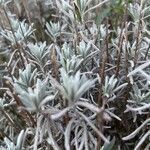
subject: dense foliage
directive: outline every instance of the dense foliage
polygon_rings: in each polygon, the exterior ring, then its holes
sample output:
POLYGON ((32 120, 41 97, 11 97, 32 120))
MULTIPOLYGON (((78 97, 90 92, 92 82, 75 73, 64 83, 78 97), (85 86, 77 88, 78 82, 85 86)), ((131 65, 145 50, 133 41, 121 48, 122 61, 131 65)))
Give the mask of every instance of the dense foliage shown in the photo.
POLYGON ((0 149, 17 150, 38 150, 51 150, 111 150, 150 149, 150 62, 150 6, 150 2, 146 0, 0 0, 0 104, 0 149))

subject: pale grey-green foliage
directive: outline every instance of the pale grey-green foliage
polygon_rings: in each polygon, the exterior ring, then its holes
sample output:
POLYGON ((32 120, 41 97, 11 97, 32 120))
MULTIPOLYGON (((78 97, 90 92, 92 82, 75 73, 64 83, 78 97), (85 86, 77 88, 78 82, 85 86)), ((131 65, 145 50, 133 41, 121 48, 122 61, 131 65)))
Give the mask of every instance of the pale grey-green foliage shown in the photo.
POLYGON ((34 63, 41 67, 42 68, 45 66, 48 60, 47 57, 49 52, 47 47, 46 42, 41 42, 37 43, 34 43, 36 44, 30 43, 27 45, 30 51, 30 53, 29 53, 32 59, 33 61, 34 59, 33 63, 34 63))
POLYGON ((90 42, 88 43, 84 43, 86 42, 82 40, 79 44, 78 49, 78 54, 82 56, 82 58, 86 58, 86 56, 90 53, 91 43, 90 42))
POLYGON ((27 64, 26 68, 24 69, 26 70, 23 70, 19 69, 19 78, 17 79, 15 79, 15 84, 17 84, 21 88, 25 90, 29 87, 32 87, 32 85, 34 82, 35 77, 37 70, 37 69, 32 70, 32 68, 31 64, 27 64))
POLYGON ((46 30, 47 28, 46 32, 53 40, 55 42, 58 36, 59 37, 61 33, 62 32, 63 32, 65 28, 66 25, 60 25, 60 23, 59 22, 55 23, 50 21, 49 24, 47 21, 46 26, 46 30))
POLYGON ((21 43, 33 33, 34 29, 32 28, 33 26, 33 24, 29 25, 24 21, 26 20, 24 20, 21 22, 18 21, 18 19, 12 18, 10 20, 10 24, 13 30, 13 31, 6 29, 0 33, 2 34, 2 35, 12 43, 10 44, 15 44, 17 42, 21 43))
POLYGON ((62 85, 63 89, 62 94, 68 101, 70 101, 74 102, 80 99, 83 94, 93 86, 94 86, 94 84, 95 80, 88 80, 84 74, 82 76, 81 73, 79 71, 73 75, 70 76, 63 68, 61 69, 62 83, 63 81, 62 85))
POLYGON ((37 79, 37 83, 35 84, 35 88, 33 89, 30 87, 28 87, 27 91, 23 90, 19 85, 15 83, 14 86, 14 87, 20 98, 25 107, 25 109, 29 110, 30 111, 38 111, 42 105, 44 103, 42 103, 43 101, 46 102, 51 100, 55 97, 51 95, 47 95, 46 86, 47 84, 47 80, 43 81, 42 81, 39 79, 37 79))
POLYGON ((149 39, 150 35, 149 26, 149 4, 145 1, 135 2, 129 2, 127 10, 125 10, 126 4, 124 0, 120 1, 111 1, 107 0, 101 1, 95 0, 56 0, 34 1, 26 2, 22 0, 8 1, 0 0, 0 10, 6 18, 6 23, 1 22, 0 35, 3 38, 2 43, 8 44, 3 51, 7 50, 9 60, 4 64, 2 77, 3 81, 0 94, 0 134, 0 148, 13 150, 30 149, 36 150, 39 149, 50 149, 59 150, 63 149, 70 150, 74 149, 79 150, 95 150, 99 147, 101 150, 124 149, 140 149, 142 146, 148 149, 150 132, 149 127, 150 92, 149 88, 150 84, 149 70, 150 62, 149 39), (121 22, 116 16, 123 16, 123 12, 128 14, 122 19, 127 18, 126 22, 121 22), (109 12, 102 21, 95 20, 101 17, 103 11, 109 12), (35 7, 35 12, 30 10, 31 7, 35 7), (47 5, 50 8, 42 7, 47 5), (135 138, 136 134, 139 137, 135 138))

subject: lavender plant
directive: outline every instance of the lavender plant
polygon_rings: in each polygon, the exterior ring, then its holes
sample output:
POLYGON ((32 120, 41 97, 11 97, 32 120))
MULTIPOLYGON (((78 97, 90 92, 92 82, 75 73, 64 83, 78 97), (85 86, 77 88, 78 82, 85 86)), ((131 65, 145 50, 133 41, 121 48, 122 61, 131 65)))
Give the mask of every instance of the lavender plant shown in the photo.
POLYGON ((150 133, 149 127, 150 119, 150 52, 150 44, 149 40, 150 34, 149 18, 150 14, 149 9, 150 5, 149 1, 143 0, 60 0, 27 1, 29 0, 1 0, 0 3, 0 99, 0 149, 20 150, 25 149, 31 149, 35 150, 39 149, 70 150, 106 150, 121 149, 125 150, 132 149, 150 149, 149 141, 150 133))

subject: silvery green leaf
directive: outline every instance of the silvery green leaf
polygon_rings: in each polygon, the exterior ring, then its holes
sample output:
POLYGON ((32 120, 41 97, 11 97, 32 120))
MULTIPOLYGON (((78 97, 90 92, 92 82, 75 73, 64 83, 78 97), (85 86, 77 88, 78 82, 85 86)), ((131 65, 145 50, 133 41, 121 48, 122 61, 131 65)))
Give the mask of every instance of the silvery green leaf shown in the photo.
POLYGON ((96 106, 87 102, 86 102, 78 101, 80 102, 76 102, 75 105, 81 106, 86 108, 92 111, 93 112, 100 113, 102 110, 96 106))
POLYGON ((16 150, 19 150, 23 149, 24 144, 24 140, 25 136, 24 138, 25 131, 24 130, 20 130, 22 131, 20 132, 17 139, 16 150))
POLYGON ((139 149, 141 146, 146 140, 150 135, 150 129, 149 132, 148 130, 140 140, 137 145, 136 144, 135 150, 139 149))
POLYGON ((0 6, 7 6, 7 4, 8 4, 13 0, 0 0, 0 6))
POLYGON ((74 73, 78 71, 81 65, 84 60, 74 55, 73 57, 72 55, 72 58, 70 60, 68 59, 61 58, 61 62, 62 66, 66 71, 66 72, 70 73, 68 72, 73 72, 74 73))
POLYGON ((120 121, 121 121, 121 118, 116 115, 110 111, 109 110, 105 110, 105 112, 107 112, 111 117, 115 118, 120 121))
POLYGON ((140 127, 139 127, 133 132, 129 135, 128 136, 121 138, 124 140, 129 140, 135 137, 139 132, 146 124, 150 122, 150 118, 149 118, 145 120, 140 127))
POLYGON ((67 74, 67 73, 62 67, 61 69, 61 73, 63 85, 64 91, 63 89, 62 93, 68 100, 69 101, 76 101, 80 99, 82 95, 86 92, 93 86, 94 86, 95 80, 88 80, 85 75, 82 75, 81 77, 81 73, 79 71, 74 74, 76 75, 71 75, 71 76, 67 74))
POLYGON ((12 31, 4 30, 6 31, 2 31, 1 33, 3 37, 4 37, 12 43, 15 44, 15 39, 12 33, 12 31))
POLYGON ((69 45, 68 43, 67 45, 66 41, 63 45, 62 49, 61 50, 60 56, 65 59, 69 59, 70 60, 71 59, 73 55, 75 55, 73 51, 69 45))
POLYGON ((130 3, 129 7, 129 11, 132 16, 134 20, 134 21, 138 21, 140 19, 140 15, 141 9, 140 5, 137 3, 134 5, 130 3))
POLYGON ((46 87, 47 89, 47 79, 43 81, 42 81, 39 79, 37 79, 37 82, 34 89, 33 89, 29 87, 26 92, 22 89, 16 84, 14 84, 14 86, 17 90, 17 92, 22 102, 27 110, 34 111, 38 111, 42 105, 43 105, 47 102, 52 100, 55 97, 52 95, 53 96, 47 95, 46 87))
POLYGON ((136 73, 142 70, 150 65, 150 61, 147 61, 147 62, 141 65, 134 70, 129 73, 128 76, 128 77, 135 74, 136 73))
POLYGON ((43 42, 39 42, 34 44, 32 43, 30 43, 27 45, 30 51, 30 53, 29 53, 31 57, 31 59, 35 60, 39 66, 43 67, 48 60, 46 59, 46 55, 47 56, 49 52, 47 48, 46 42, 41 43, 43 42))
POLYGON ((66 150, 71 150, 70 140, 71 132, 72 125, 74 121, 74 119, 73 119, 71 120, 70 120, 67 126, 64 134, 65 138, 65 146, 66 150))
POLYGON ((82 138, 80 143, 79 148, 78 150, 82 150, 84 147, 84 143, 85 143, 83 139, 83 135, 81 138, 82 138))
POLYGON ((0 98, 0 109, 3 109, 4 107, 4 99, 0 98))
POLYGON ((66 114, 71 108, 72 107, 66 107, 68 108, 64 108, 64 109, 57 112, 51 115, 51 119, 54 120, 56 120, 60 118, 66 114))
POLYGON ((72 6, 70 5, 68 1, 62 0, 60 1, 62 2, 56 1, 57 6, 62 13, 66 16, 73 22, 75 19, 74 10, 72 6))
POLYGON ((40 107, 46 103, 52 101, 55 97, 55 95, 52 95, 45 97, 41 103, 39 104, 39 108, 40 107))
POLYGON ((33 83, 37 70, 37 69, 32 70, 31 65, 32 64, 27 64, 26 68, 23 70, 19 69, 19 79, 14 78, 16 79, 14 79, 15 83, 15 90, 18 92, 23 89, 26 91, 27 91, 27 88, 32 86, 32 81, 33 83))
POLYGON ((110 97, 113 93, 113 89, 114 91, 117 83, 117 80, 114 75, 109 78, 107 75, 105 78, 105 83, 103 87, 104 93, 105 96, 110 97))
POLYGON ((88 62, 98 54, 99 54, 99 50, 95 50, 97 51, 94 51, 89 54, 84 58, 83 63, 84 64, 88 63, 88 62))
POLYGON ((133 100, 136 102, 138 103, 136 104, 139 104, 143 102, 148 103, 149 103, 150 99, 150 91, 144 92, 140 89, 136 83, 134 83, 133 88, 133 92, 130 92, 131 98, 133 100))
POLYGON ((33 150, 37 150, 39 139, 39 131, 41 128, 40 124, 41 126, 41 122, 43 118, 42 114, 41 116, 38 117, 37 121, 37 125, 35 133, 34 142, 33 146, 33 150))
POLYGON ((25 20, 24 19, 21 23, 19 20, 15 19, 10 19, 13 31, 10 31, 6 29, 1 32, 1 34, 13 44, 16 44, 16 42, 20 42, 19 43, 23 41, 28 37, 34 32, 34 31, 33 27, 32 29, 33 25, 32 23, 30 26, 26 23, 25 24, 25 20))
MULTIPOLYGON (((115 138, 114 136, 113 139, 109 142, 111 143, 104 143, 104 146, 100 149, 103 150, 112 150, 115 144, 116 139, 115 138)), ((110 140, 110 137, 107 139, 110 140)))
POLYGON ((140 72, 142 76, 146 78, 148 82, 149 85, 150 83, 150 75, 144 71, 142 70, 138 71, 140 72))
MULTIPOLYGON (((30 96, 28 92, 21 91, 23 92, 19 91, 21 92, 17 94, 19 94, 19 98, 20 98, 23 104, 26 108, 26 109, 31 110, 36 110, 37 108, 35 102, 36 102, 35 98, 36 100, 35 95, 31 94, 31 93, 30 91, 30 96)), ((15 85, 14 87, 16 87, 15 85)))
POLYGON ((48 35, 55 41, 56 41, 57 37, 59 37, 61 32, 63 32, 65 28, 66 25, 64 24, 62 25, 61 26, 59 22, 55 23, 50 21, 49 24, 47 21, 46 24, 46 29, 48 30, 45 30, 48 35))
POLYGON ((128 105, 127 106, 127 111, 126 112, 130 110, 131 111, 136 112, 140 112, 140 113, 145 110, 150 108, 150 102, 149 104, 145 104, 142 106, 141 106, 134 108, 128 105))
POLYGON ((62 52, 60 55, 60 62, 63 68, 69 73, 71 72, 74 73, 80 69, 80 67, 84 61, 84 59, 80 56, 82 55, 75 55, 75 53, 70 49, 69 44, 68 46, 65 42, 63 45, 62 52))
POLYGON ((103 40, 106 36, 106 28, 104 24, 100 25, 100 35, 103 40))
POLYGON ((121 89, 127 86, 128 84, 129 83, 126 83, 122 84, 117 87, 112 91, 115 92, 116 92, 121 89))
POLYGON ((76 98, 78 99, 87 91, 92 87, 93 87, 94 84, 96 80, 88 80, 84 82, 82 82, 82 86, 81 84, 78 90, 77 89, 76 98))
POLYGON ((87 127, 84 123, 84 136, 85 146, 85 150, 89 150, 88 135, 88 132, 87 127))
POLYGON ((84 59, 90 52, 91 45, 90 41, 87 45, 83 40, 79 43, 78 50, 79 55, 81 55, 84 59))
POLYGON ((97 135, 101 136, 100 137, 104 142, 109 143, 108 139, 102 134, 92 122, 92 121, 87 118, 89 117, 86 117, 83 113, 79 112, 78 112, 83 118, 87 123, 97 134, 97 135))
POLYGON ((6 136, 4 139, 4 141, 6 144, 8 150, 15 150, 15 148, 16 148, 14 143, 10 141, 6 136))

